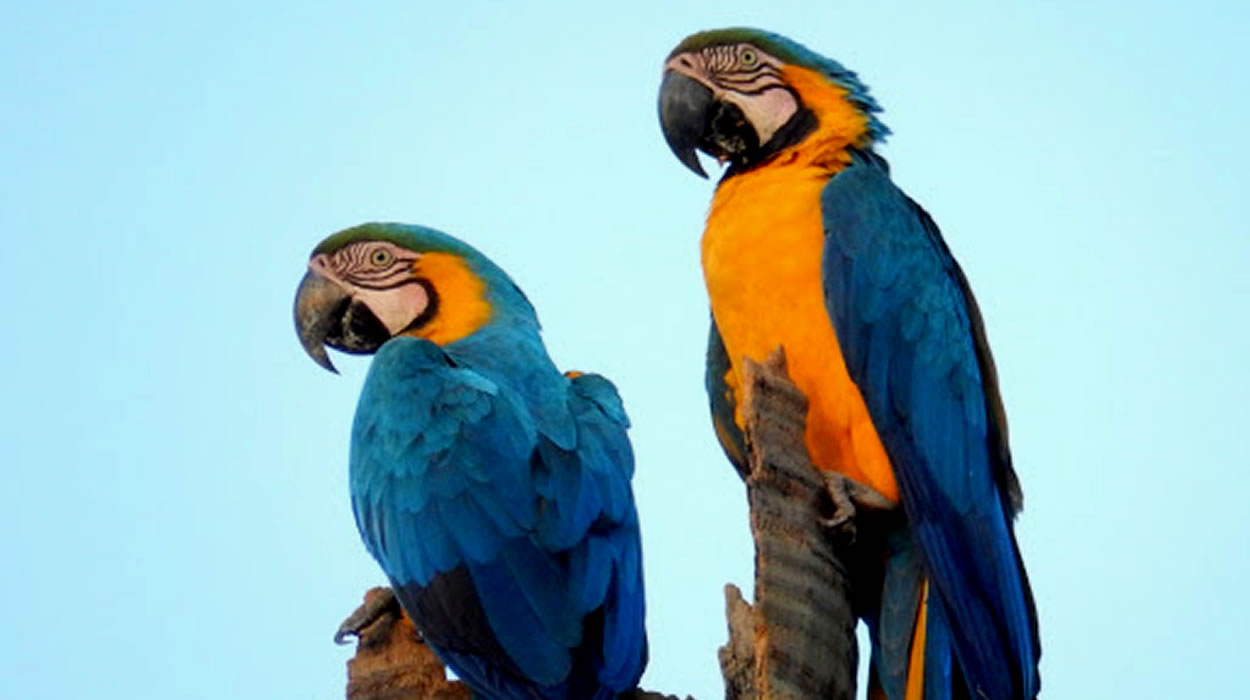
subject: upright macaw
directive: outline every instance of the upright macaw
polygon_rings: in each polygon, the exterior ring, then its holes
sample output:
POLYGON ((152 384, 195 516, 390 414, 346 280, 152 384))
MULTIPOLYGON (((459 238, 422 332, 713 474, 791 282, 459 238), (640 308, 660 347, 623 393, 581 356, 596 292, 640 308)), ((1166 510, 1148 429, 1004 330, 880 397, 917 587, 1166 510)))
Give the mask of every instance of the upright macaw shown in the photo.
POLYGON ((1032 698, 1038 693, 1040 648, 1035 607, 1012 527, 1022 496, 1011 464, 1005 416, 980 314, 964 275, 928 214, 892 183, 885 160, 872 150, 889 132, 875 115, 881 110, 854 73, 784 37, 749 28, 701 32, 682 41, 667 58, 659 99, 659 117, 667 142, 683 164, 703 176, 696 148, 729 165, 713 197, 702 242, 702 260, 713 320, 706 377, 715 429, 730 459, 742 468, 742 414, 737 404, 743 357, 759 361, 783 346, 790 376, 810 400, 804 442, 816 467, 874 491, 886 503, 901 503, 905 518, 881 537, 881 571, 854 573, 880 590, 862 612, 873 641, 870 696, 900 698, 1032 698))
POLYGON ((389 578, 400 603, 432 649, 481 698, 611 699, 635 687, 647 661, 639 526, 630 484, 634 467, 624 408, 613 384, 597 374, 560 373, 546 354, 535 312, 522 292, 500 268, 467 244, 429 228, 396 224, 366 224, 331 235, 314 249, 295 302, 296 327, 303 346, 319 365, 334 371, 324 347, 374 355, 356 410, 350 448, 350 489, 355 521, 366 546, 389 578))

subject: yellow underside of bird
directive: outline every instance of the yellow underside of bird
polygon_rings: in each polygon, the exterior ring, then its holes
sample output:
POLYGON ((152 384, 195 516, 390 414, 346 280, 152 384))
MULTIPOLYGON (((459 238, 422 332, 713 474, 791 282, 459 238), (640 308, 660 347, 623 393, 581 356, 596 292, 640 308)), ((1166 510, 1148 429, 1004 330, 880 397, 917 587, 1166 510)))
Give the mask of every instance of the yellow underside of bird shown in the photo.
MULTIPOLYGON (((821 275, 824 231, 820 202, 822 192, 832 176, 849 162, 845 147, 858 143, 865 129, 864 117, 845 99, 847 93, 809 70, 790 66, 785 69, 787 81, 799 91, 805 105, 817 115, 820 126, 801 143, 782 152, 768 165, 733 176, 720 184, 713 199, 702 244, 702 260, 712 311, 732 366, 725 380, 738 399, 744 356, 761 362, 779 346, 784 348, 790 377, 809 399, 805 441, 813 462, 819 469, 838 472, 898 502, 898 487, 888 458, 857 386, 848 374, 824 299, 821 275)), ((740 403, 735 401, 738 426, 743 426, 740 403)))

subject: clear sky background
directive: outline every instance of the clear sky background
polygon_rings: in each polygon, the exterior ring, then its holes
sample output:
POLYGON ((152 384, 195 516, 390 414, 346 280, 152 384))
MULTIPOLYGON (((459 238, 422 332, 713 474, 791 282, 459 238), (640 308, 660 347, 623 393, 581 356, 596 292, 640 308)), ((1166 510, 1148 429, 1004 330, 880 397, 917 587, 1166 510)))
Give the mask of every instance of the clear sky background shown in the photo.
POLYGON ((7 3, 0 9, 0 464, 0 679, 7 698, 341 698, 349 649, 332 645, 331 632, 381 574, 358 541, 347 501, 348 428, 367 361, 337 358, 342 377, 323 372, 304 356, 292 330, 290 303, 311 247, 330 232, 371 219, 429 224, 472 242, 512 273, 539 309, 549 349, 561 367, 602 371, 617 383, 634 420, 652 653, 645 686, 707 699, 722 696, 714 649, 725 640, 722 584, 751 585, 751 552, 742 487, 713 442, 701 384, 707 315, 697 245, 713 184, 693 177, 667 151, 654 112, 662 58, 683 36, 698 29, 747 24, 785 33, 857 70, 883 105, 895 135, 883 149, 898 183, 934 214, 981 300, 1001 375, 1027 505, 1018 530, 1042 615, 1044 695, 1054 698, 1232 697, 1244 687, 1248 539, 1246 419, 1250 388, 1250 238, 1244 206, 1250 148, 1244 2, 931 3, 769 2, 566 4, 438 3, 7 3))

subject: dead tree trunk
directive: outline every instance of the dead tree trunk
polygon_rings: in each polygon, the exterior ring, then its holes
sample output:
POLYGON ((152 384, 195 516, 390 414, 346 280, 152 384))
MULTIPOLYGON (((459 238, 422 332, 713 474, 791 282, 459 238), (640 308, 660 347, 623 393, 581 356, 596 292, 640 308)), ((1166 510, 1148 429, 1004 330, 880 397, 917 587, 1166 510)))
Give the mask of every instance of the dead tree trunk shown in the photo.
MULTIPOLYGON (((356 655, 348 663, 347 700, 469 700, 471 694, 464 684, 447 680, 443 664, 421 640, 411 622, 396 603, 382 610, 373 621, 358 632, 356 655)), ((363 608, 368 607, 383 596, 395 601, 388 589, 374 588, 366 593, 363 608)))
POLYGON ((752 531, 756 546, 755 605, 746 604, 736 586, 726 586, 730 640, 719 652, 727 699, 853 699, 858 658, 850 582, 825 522, 830 518, 825 481, 810 462, 803 442, 808 401, 786 375, 784 356, 779 350, 762 365, 745 359, 743 403, 750 471, 746 479, 752 531))

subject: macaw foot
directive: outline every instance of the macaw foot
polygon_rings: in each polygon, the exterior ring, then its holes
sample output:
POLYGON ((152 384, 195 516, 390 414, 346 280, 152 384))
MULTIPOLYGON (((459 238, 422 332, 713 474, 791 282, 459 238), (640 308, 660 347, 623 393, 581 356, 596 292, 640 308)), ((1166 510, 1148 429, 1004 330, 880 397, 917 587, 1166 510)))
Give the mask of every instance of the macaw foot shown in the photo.
POLYGON ((871 510, 891 510, 899 505, 887 498, 875 489, 850 479, 839 473, 830 471, 821 471, 827 491, 832 501, 833 511, 830 516, 821 520, 821 524, 827 528, 838 530, 847 535, 853 541, 855 537, 855 517, 858 511, 856 506, 871 510))
POLYGON ((364 602, 345 619, 340 625, 334 636, 334 642, 339 645, 349 644, 349 637, 361 637, 366 629, 382 618, 392 614, 396 620, 404 615, 392 589, 388 587, 376 587, 367 593, 364 602))

